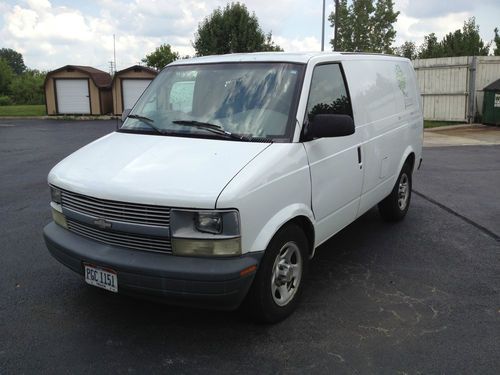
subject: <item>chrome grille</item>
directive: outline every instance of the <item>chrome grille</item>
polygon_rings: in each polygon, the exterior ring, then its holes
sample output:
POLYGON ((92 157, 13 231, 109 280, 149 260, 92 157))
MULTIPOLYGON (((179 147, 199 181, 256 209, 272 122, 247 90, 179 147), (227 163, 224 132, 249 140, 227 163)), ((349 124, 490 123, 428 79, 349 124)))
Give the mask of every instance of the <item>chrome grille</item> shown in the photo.
POLYGON ((101 218, 145 225, 151 225, 168 227, 170 223, 170 208, 159 206, 129 203, 102 199, 87 196, 63 190, 61 192, 62 206, 79 212, 84 214, 101 218))
POLYGON ((105 231, 97 228, 85 225, 71 219, 67 219, 68 229, 73 232, 82 236, 101 242, 108 244, 140 250, 162 252, 167 253, 171 253, 171 242, 169 237, 159 237, 143 236, 135 234, 127 233, 105 231))

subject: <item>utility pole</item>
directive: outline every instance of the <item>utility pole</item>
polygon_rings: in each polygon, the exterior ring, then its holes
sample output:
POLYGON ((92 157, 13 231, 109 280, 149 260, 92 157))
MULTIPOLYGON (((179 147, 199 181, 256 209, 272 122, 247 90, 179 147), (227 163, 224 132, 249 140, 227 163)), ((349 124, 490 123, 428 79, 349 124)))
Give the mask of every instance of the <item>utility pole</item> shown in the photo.
POLYGON ((114 58, 114 70, 116 73, 116 53, 115 38, 115 34, 113 34, 113 42, 114 58))
POLYGON ((327 0, 323 0, 322 17, 322 25, 321 42, 321 51, 324 51, 324 40, 325 22, 325 1, 327 0))
POLYGON ((335 12, 334 31, 334 41, 333 50, 336 51, 337 51, 337 47, 338 43, 337 38, 338 40, 338 33, 337 35, 338 26, 339 14, 338 16, 339 10, 339 0, 335 0, 335 12))

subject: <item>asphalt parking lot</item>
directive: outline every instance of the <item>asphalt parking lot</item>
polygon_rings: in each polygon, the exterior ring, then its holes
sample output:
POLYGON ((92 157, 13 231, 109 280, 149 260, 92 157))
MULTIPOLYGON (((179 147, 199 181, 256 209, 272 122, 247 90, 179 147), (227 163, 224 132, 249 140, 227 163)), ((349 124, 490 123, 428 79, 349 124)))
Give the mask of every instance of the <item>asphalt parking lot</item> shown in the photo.
POLYGON ((425 149, 423 168, 415 174, 412 208, 403 223, 389 224, 380 221, 376 208, 370 211, 321 247, 312 262, 302 304, 288 320, 272 326, 256 325, 237 312, 216 312, 166 306, 111 294, 85 285, 80 278, 53 259, 45 248, 41 232, 44 225, 50 221, 46 175, 55 163, 76 149, 114 129, 115 121, 0 120, 0 258, 0 374, 39 373, 120 373, 134 374, 157 373, 297 373, 374 374, 465 373, 498 374, 500 362, 500 146, 437 147, 425 149))

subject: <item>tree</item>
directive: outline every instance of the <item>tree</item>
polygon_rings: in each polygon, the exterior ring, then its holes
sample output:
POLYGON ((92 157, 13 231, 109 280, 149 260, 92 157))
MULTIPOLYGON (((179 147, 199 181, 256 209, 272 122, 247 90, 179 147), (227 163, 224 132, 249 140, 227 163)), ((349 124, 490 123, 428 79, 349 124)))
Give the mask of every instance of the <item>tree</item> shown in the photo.
POLYGON ((23 58, 22 54, 19 53, 9 48, 0 48, 0 58, 3 58, 7 62, 14 74, 18 75, 23 73, 26 69, 23 58))
POLYGON ((400 56, 405 57, 412 60, 417 58, 418 53, 416 43, 411 41, 406 41, 399 47, 395 48, 395 53, 400 56))
POLYGON ((431 58, 442 57, 443 52, 442 51, 442 46, 438 41, 435 33, 431 33, 424 37, 424 41, 422 45, 421 45, 419 49, 418 58, 422 59, 425 58, 431 58))
MULTIPOLYGON (((394 0, 377 0, 375 4, 373 0, 353 0, 350 6, 347 5, 347 0, 339 0, 337 23, 337 50, 388 53, 392 52, 391 46, 394 41, 396 33, 393 25, 397 20, 399 12, 394 10, 394 0)), ((335 10, 329 17, 332 27, 335 27, 335 10)), ((335 41, 331 40, 332 47, 335 45, 335 41)))
POLYGON ((471 16, 464 24, 463 28, 451 32, 444 36, 442 40, 438 42, 437 38, 434 33, 430 34, 424 38, 424 42, 420 49, 418 58, 454 57, 452 56, 484 56, 488 55, 490 44, 488 43, 484 43, 479 34, 479 27, 475 22, 475 18, 471 16))
POLYGON ((393 53, 392 45, 395 39, 396 33, 393 24, 395 23, 400 12, 394 12, 394 2, 391 0, 379 0, 376 4, 375 11, 372 20, 373 28, 370 37, 371 47, 374 52, 393 53))
POLYGON ((46 74, 45 72, 41 72, 35 69, 27 69, 22 75, 15 76, 10 85, 10 91, 11 101, 15 104, 44 104, 44 83, 46 74))
POLYGON ((155 49, 155 51, 147 55, 141 61, 149 67, 156 68, 154 69, 160 70, 170 63, 180 58, 179 54, 171 50, 171 46, 168 44, 164 44, 159 47, 155 49))
POLYGON ((284 50, 272 40, 272 34, 273 33, 269 32, 265 35, 265 42, 263 46, 262 47, 262 51, 275 52, 281 52, 284 50))
POLYGON ((500 56, 500 37, 498 28, 495 28, 494 31, 495 34, 493 42, 494 42, 495 46, 493 53, 496 56, 500 56))
POLYGON ((243 52, 270 51, 282 51, 282 49, 272 41, 272 36, 271 32, 265 34, 260 27, 255 13, 250 14, 245 5, 237 2, 235 3, 227 4, 223 9, 217 8, 199 24, 193 44, 197 56, 243 52))
POLYGON ((0 96, 8 96, 10 93, 10 85, 12 81, 14 75, 13 72, 8 63, 5 59, 1 58, 0 59, 0 96))
POLYGON ((335 11, 330 14, 329 19, 332 27, 334 27, 338 19, 337 30, 337 40, 333 39, 329 42, 332 46, 333 50, 342 51, 351 51, 353 50, 351 38, 353 30, 352 29, 353 25, 350 21, 350 15, 349 10, 347 4, 347 0, 340 0, 338 7, 338 13, 336 16, 335 11))
POLYGON ((479 34, 479 27, 475 22, 475 18, 472 17, 465 21, 462 30, 457 30, 454 32, 446 35, 441 42, 443 50, 444 57, 455 56, 484 56, 488 55, 490 45, 483 42, 479 34))
POLYGON ((352 33, 352 42, 354 49, 354 51, 371 52, 371 37, 373 25, 370 21, 370 16, 374 11, 375 9, 371 0, 354 0, 350 9, 351 13, 352 33))

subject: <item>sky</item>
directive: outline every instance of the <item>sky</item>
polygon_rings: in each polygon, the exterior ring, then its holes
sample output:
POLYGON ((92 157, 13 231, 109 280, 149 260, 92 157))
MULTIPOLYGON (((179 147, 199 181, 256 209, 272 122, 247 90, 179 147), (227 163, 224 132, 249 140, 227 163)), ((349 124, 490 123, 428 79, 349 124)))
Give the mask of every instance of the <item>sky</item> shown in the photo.
MULTIPOLYGON (((75 0, 71 1, 57 0, 0 0, 0 48, 11 48, 23 54, 25 63, 28 67, 43 70, 52 70, 65 65, 88 65, 108 72, 113 56, 113 33, 116 39, 116 55, 117 71, 138 63, 142 58, 165 42, 182 55, 194 55, 192 44, 198 24, 216 8, 224 6, 229 0, 75 0)), ((500 26, 500 0, 395 0, 395 9, 401 12, 395 25, 397 33, 395 45, 399 45, 406 41, 422 42, 425 35, 434 32, 440 38, 449 32, 461 28, 465 20, 474 15, 483 40, 488 43, 493 37, 493 29, 500 26)), ((248 9, 256 14, 264 32, 272 31, 274 41, 288 52, 321 50, 321 24, 322 0, 242 0, 248 9)), ((325 33, 325 50, 331 50, 329 43, 334 31, 326 20, 325 33)), ((333 9, 333 0, 327 0, 327 16, 333 9)))

